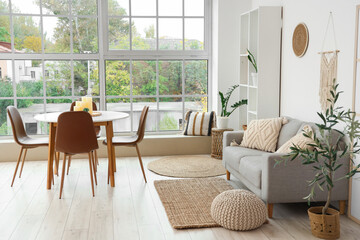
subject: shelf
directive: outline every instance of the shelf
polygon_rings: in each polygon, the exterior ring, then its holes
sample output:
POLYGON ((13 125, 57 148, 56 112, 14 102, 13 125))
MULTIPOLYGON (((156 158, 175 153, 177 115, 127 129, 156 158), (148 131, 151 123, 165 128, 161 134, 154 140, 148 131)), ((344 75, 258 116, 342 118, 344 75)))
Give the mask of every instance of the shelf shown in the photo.
POLYGON ((249 114, 257 115, 257 112, 255 111, 248 111, 249 114))
POLYGON ((246 84, 239 84, 240 87, 248 87, 248 85, 246 84))
POLYGON ((248 56, 247 52, 246 54, 240 54, 240 57, 247 57, 248 56))
POLYGON ((259 87, 252 85, 247 86, 250 88, 257 89, 259 87))

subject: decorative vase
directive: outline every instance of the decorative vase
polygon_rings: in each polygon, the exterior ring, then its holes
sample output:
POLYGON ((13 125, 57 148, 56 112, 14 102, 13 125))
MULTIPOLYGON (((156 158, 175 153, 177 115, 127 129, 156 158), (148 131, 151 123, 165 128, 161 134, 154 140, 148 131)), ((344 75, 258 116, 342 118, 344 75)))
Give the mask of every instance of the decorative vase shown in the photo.
POLYGON ((308 209, 308 214, 310 222, 312 234, 316 237, 324 239, 338 239, 340 236, 340 222, 339 211, 336 210, 329 207, 325 215, 322 214, 322 211, 323 207, 312 207, 308 209))
POLYGON ((217 128, 221 129, 225 129, 229 127, 228 126, 229 117, 224 117, 218 116, 217 119, 217 128))
POLYGON ((247 129, 247 125, 242 125, 243 130, 246 131, 247 129))
POLYGON ((258 73, 251 73, 252 84, 253 86, 257 86, 258 84, 258 73))

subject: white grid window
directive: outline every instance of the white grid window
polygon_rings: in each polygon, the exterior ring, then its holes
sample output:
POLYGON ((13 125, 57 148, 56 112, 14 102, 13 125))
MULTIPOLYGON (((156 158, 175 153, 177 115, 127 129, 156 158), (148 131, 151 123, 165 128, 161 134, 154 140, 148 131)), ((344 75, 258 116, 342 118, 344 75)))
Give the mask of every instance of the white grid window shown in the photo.
POLYGON ((9 120, 6 115, 6 106, 15 105, 21 112, 30 134, 47 134, 47 125, 35 124, 34 115, 39 113, 68 110, 71 102, 84 95, 91 94, 99 109, 128 112, 131 117, 114 123, 114 131, 119 132, 136 132, 141 109, 145 104, 150 106, 146 130, 150 132, 177 131, 182 129, 185 110, 207 110, 211 85, 208 66, 211 66, 210 38, 211 6, 210 0, 63 0, 59 1, 47 0, 30 1, 14 0, 0 0, 0 67, 2 71, 0 82, 0 135, 11 135, 9 120))

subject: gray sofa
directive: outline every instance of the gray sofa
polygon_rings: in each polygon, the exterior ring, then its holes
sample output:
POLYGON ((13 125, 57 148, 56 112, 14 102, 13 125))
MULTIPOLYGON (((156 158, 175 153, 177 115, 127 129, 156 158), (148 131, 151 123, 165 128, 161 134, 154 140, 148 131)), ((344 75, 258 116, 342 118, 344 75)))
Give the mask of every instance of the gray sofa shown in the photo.
MULTIPOLYGON (((310 188, 306 180, 311 180, 314 176, 312 166, 306 166, 301 164, 301 160, 299 159, 275 166, 275 160, 283 157, 285 154, 276 153, 272 153, 236 146, 230 146, 231 141, 235 139, 238 143, 242 141, 244 131, 224 132, 223 145, 223 158, 222 162, 227 171, 227 179, 230 180, 230 174, 238 179, 250 190, 267 203, 269 217, 272 217, 273 203, 307 202, 303 198, 309 194, 310 188)), ((278 138, 277 149, 292 137, 302 130, 303 126, 307 124, 311 125, 313 129, 317 129, 314 123, 308 123, 287 117, 289 121, 287 124, 283 125, 278 138)), ((348 198, 348 179, 343 179, 336 182, 333 190, 332 201, 340 201, 340 213, 345 213, 345 205, 348 198)), ((335 177, 344 176, 347 172, 349 168, 349 158, 344 156, 341 160, 344 165, 336 172, 335 177)), ((315 201, 326 201, 326 193, 316 188, 316 194, 315 201)))

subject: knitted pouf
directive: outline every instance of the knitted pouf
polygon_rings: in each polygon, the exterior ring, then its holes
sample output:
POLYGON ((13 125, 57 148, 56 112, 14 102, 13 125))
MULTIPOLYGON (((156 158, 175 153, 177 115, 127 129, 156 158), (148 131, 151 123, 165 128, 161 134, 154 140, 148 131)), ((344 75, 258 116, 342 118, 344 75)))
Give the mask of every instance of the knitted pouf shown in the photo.
POLYGON ((255 194, 246 190, 238 189, 230 190, 221 193, 213 200, 211 208, 211 215, 215 222, 225 228, 232 230, 251 230, 259 227, 266 221, 267 215, 267 210, 265 205, 262 200, 258 198, 255 194))

